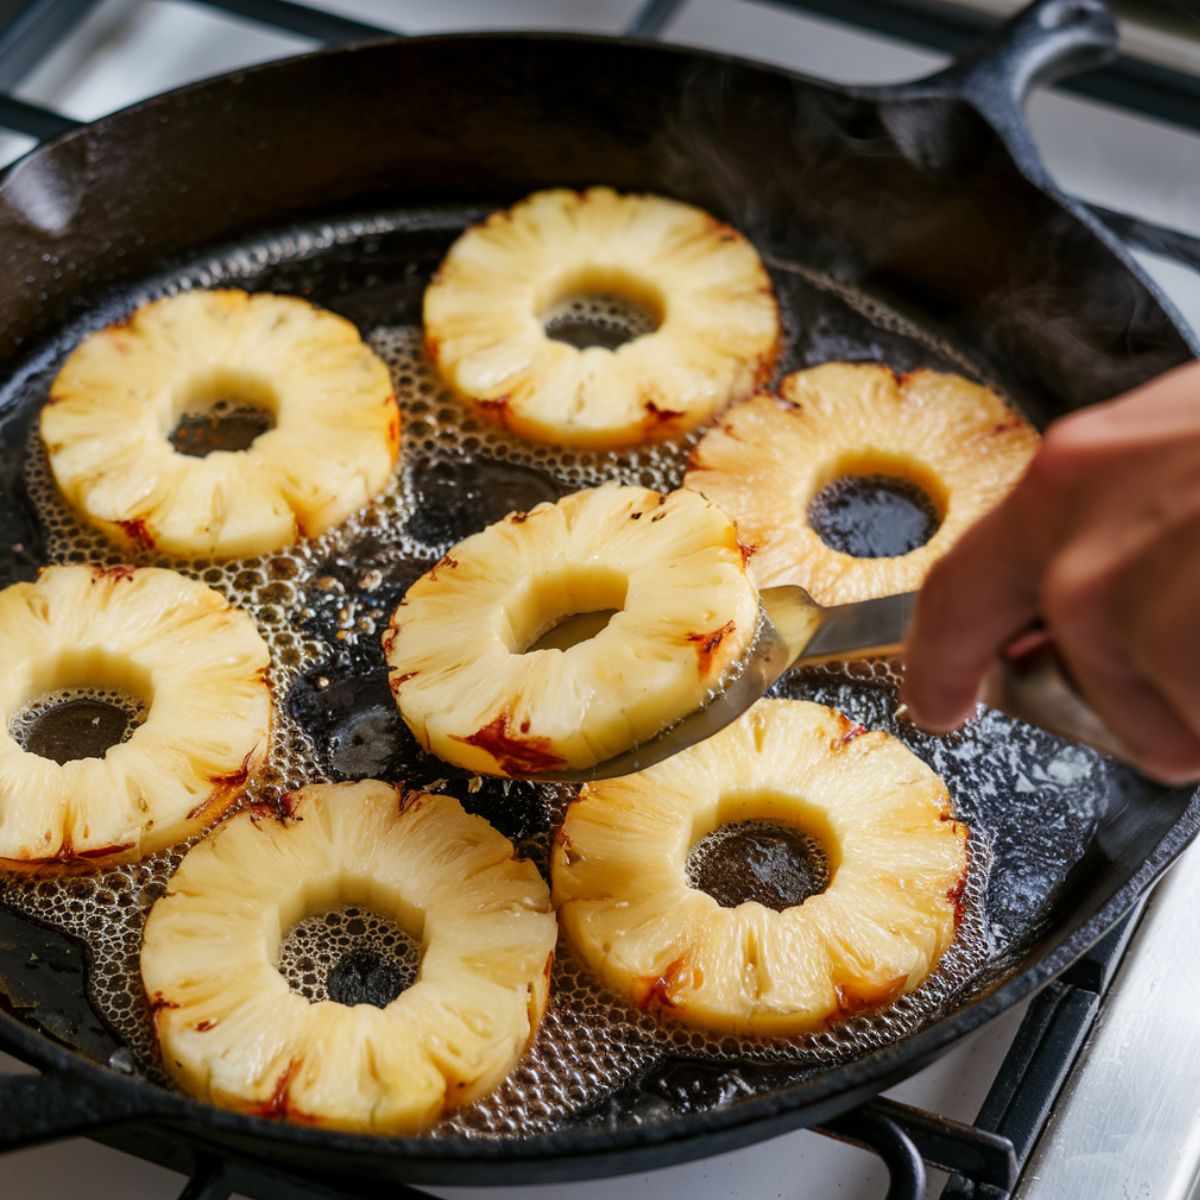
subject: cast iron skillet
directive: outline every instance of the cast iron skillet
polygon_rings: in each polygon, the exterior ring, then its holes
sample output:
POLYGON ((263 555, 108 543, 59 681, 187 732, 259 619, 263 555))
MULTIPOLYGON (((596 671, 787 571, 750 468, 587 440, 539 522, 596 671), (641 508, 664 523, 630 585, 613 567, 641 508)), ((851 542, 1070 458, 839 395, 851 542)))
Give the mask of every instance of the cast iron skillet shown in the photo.
MULTIPOLYGON (((983 365, 1036 421, 1112 396, 1188 358, 1193 348, 1167 305, 1108 231, 1055 190, 1039 164, 1021 112, 1030 85, 1100 63, 1112 53, 1115 29, 1100 0, 1039 0, 976 52, 926 81, 885 88, 841 88, 717 55, 617 40, 509 35, 418 39, 313 55, 218 79, 155 99, 38 148, 0 182, 0 240, 9 284, 0 294, 0 357, 9 376, 60 335, 64 344, 121 309, 144 282, 204 261, 209 252, 300 221, 391 211, 394 237, 380 239, 369 277, 352 251, 261 272, 250 283, 310 293, 367 325, 384 315, 414 314, 426 277, 456 231, 428 215, 444 206, 483 210, 544 186, 596 184, 672 194, 703 206, 746 230, 767 258, 833 282, 809 308, 780 284, 790 321, 785 369, 831 356, 915 356, 914 348, 854 311, 874 299, 983 365)), ((79 956, 7 914, 0 935, 0 1045, 42 1070, 42 1075, 0 1078, 0 1148, 102 1129, 109 1139, 185 1169, 205 1145, 282 1163, 316 1181, 398 1180, 482 1184, 618 1173, 717 1152, 834 1116, 905 1075, 1052 978, 1095 942, 1183 849, 1200 824, 1200 796, 1154 785, 1119 767, 1090 764, 1084 818, 1064 831, 1055 870, 1047 869, 1047 815, 1014 792, 996 801, 1003 816, 988 904, 1020 925, 1007 972, 957 1010, 909 1039, 793 1084, 760 1087, 752 1098, 641 1124, 583 1124, 523 1141, 387 1139, 340 1135, 218 1111, 105 1066, 104 1037, 70 1018, 49 984, 30 1002, 22 970, 35 954, 62 967, 54 986, 79 998, 79 956)), ((41 538, 21 481, 26 412, 0 411, 0 567, 4 581, 31 575, 41 538)), ((993 749, 1032 771, 1056 748, 1004 731, 993 749)))

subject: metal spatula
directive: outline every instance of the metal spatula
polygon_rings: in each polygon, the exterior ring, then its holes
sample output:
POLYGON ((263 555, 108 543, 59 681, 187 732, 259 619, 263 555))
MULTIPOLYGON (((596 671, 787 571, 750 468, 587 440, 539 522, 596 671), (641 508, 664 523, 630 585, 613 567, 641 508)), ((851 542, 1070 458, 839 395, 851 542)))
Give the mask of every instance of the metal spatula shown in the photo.
MULTIPOLYGON (((767 588, 760 593, 762 612, 756 638, 738 673, 706 704, 644 743, 591 767, 526 777, 547 782, 583 782, 627 775, 649 767, 718 732, 761 698, 785 670, 794 665, 893 655, 901 650, 917 593, 908 593, 846 605, 821 607, 798 585, 767 588)), ((1064 675, 1059 660, 1048 645, 1033 652, 999 662, 981 690, 980 700, 1024 721, 1119 758, 1126 756, 1117 741, 1064 675)))

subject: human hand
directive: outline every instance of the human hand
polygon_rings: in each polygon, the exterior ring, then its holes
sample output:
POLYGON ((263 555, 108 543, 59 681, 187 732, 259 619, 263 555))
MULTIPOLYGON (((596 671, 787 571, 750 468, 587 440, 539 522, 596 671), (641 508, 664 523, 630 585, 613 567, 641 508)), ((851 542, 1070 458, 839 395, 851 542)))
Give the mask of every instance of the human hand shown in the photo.
POLYGON ((1078 687, 1142 769, 1163 781, 1179 783, 1200 778, 1200 363, 1189 363, 1114 401, 1077 412, 1051 425, 1029 470, 1003 503, 977 523, 931 571, 922 590, 909 638, 903 697, 918 724, 935 732, 949 731, 973 714, 980 684, 1006 643, 1037 619, 1043 623, 1078 687))

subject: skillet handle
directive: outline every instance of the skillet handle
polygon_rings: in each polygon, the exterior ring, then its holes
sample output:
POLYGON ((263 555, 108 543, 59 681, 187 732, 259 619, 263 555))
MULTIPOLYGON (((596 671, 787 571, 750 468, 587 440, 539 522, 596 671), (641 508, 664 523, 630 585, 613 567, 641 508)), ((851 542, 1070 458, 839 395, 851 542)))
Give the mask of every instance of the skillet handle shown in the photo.
POLYGON ((125 1094, 133 1089, 107 1087, 94 1083, 82 1074, 60 1070, 52 1070, 44 1074, 0 1074, 0 1154, 62 1139, 88 1134, 109 1127, 158 1115, 149 1084, 144 1086, 146 1096, 125 1094))
POLYGON ((1048 179, 1024 114, 1025 101, 1033 87, 1102 66, 1117 57, 1119 34, 1116 22, 1103 0, 1033 0, 975 47, 935 74, 903 87, 911 95, 945 94, 969 102, 1001 136, 1022 171, 1033 180, 1042 181, 1048 179))

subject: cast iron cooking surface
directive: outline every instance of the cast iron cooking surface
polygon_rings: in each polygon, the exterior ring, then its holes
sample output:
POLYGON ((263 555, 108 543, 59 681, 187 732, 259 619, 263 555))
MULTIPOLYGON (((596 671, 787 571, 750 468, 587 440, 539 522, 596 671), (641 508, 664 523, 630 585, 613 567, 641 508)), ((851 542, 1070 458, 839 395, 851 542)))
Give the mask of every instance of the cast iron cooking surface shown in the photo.
MULTIPOLYGON (((399 486, 385 504, 298 553, 227 566, 176 564, 251 606, 272 644, 278 703, 303 732, 299 753, 279 755, 264 788, 268 795, 312 777, 405 779, 412 786, 443 786, 544 864, 549 834, 567 796, 565 789, 474 779, 423 752, 399 720, 387 688, 378 634, 403 590, 457 539, 499 517, 605 478, 677 485, 691 437, 645 452, 543 455, 504 433, 479 426, 428 385, 415 361, 423 286, 453 237, 484 209, 381 213, 327 225, 295 227, 251 245, 231 247, 122 292, 34 351, 1 396, 0 455, 8 494, 0 584, 30 577, 48 553, 113 562, 121 556, 66 518, 38 483, 35 503, 27 485, 45 472, 29 430, 64 354, 85 333, 154 296, 180 287, 228 284, 301 295, 347 316, 391 359, 406 424, 399 486)), ((1108 826, 1126 802, 1152 806, 1160 791, 1122 767, 991 711, 949 739, 926 737, 898 716, 894 673, 881 665, 791 673, 775 692, 830 703, 865 725, 893 732, 948 780, 958 813, 972 826, 974 857, 965 947, 942 990, 895 1021, 859 1021, 790 1058, 691 1036, 654 1037, 648 1019, 631 1016, 609 1045, 589 1040, 580 1023, 566 1028, 550 1074, 592 1076, 591 1084, 535 1097, 534 1120, 506 1122, 504 1090, 479 1120, 446 1123, 434 1136, 454 1144, 479 1133, 501 1146, 556 1130, 585 1136, 653 1126, 666 1133, 673 1119, 819 1083, 829 1067, 875 1051, 920 1026, 933 1024, 995 988, 1037 938, 1070 923, 1108 826)), ((161 855, 157 867, 110 872, 94 881, 12 882, 2 927, 15 952, 0 958, 0 987, 25 1021, 91 1057, 154 1081, 160 1078, 145 1033, 147 1013, 137 988, 112 998, 136 973, 136 933, 173 860, 161 855), (57 987, 42 995, 15 967, 34 945, 57 987), (125 926, 123 943, 92 928, 98 913, 103 926, 125 926), (83 951, 53 935, 54 927, 82 935, 83 951), (13 911, 49 921, 51 929, 25 925, 13 911), (87 987, 80 974, 83 959, 91 963, 87 987)), ((886 362, 900 371, 930 366, 983 376, 979 365, 902 317, 798 265, 771 259, 772 275, 787 323, 781 373, 834 358, 886 362)), ((511 1104, 527 1108, 518 1081, 511 1104)))

